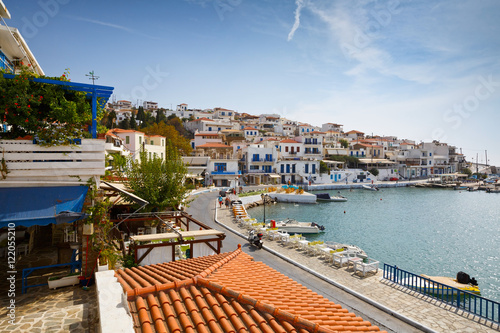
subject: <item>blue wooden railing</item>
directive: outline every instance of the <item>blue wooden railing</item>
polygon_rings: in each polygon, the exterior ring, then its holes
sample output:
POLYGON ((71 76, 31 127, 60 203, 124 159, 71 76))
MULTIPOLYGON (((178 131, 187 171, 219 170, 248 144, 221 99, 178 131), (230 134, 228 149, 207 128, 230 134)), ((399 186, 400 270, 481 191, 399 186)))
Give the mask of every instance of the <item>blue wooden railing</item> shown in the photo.
POLYGON ((500 303, 488 299, 478 295, 436 282, 424 277, 401 269, 395 266, 384 264, 383 278, 392 282, 441 301, 449 305, 491 321, 496 323, 500 323, 500 303))
POLYGON ((81 261, 77 260, 78 250, 74 250, 72 255, 71 262, 67 263, 57 264, 45 266, 36 267, 28 268, 23 269, 22 274, 22 294, 25 294, 28 288, 36 287, 41 286, 47 285, 49 283, 45 283, 33 285, 28 285, 28 277, 33 271, 48 268, 70 266, 70 273, 74 273, 77 270, 81 270, 81 261))

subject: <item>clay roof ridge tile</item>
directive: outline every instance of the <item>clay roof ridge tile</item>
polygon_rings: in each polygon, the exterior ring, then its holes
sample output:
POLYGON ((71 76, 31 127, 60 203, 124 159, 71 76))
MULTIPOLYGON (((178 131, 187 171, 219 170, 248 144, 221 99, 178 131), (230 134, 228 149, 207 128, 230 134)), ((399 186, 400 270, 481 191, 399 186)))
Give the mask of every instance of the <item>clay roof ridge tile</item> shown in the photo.
POLYGON ((164 284, 140 288, 136 288, 132 290, 127 291, 127 300, 131 301, 138 296, 144 296, 153 293, 158 292, 163 290, 167 290, 175 288, 175 282, 172 282, 164 284))

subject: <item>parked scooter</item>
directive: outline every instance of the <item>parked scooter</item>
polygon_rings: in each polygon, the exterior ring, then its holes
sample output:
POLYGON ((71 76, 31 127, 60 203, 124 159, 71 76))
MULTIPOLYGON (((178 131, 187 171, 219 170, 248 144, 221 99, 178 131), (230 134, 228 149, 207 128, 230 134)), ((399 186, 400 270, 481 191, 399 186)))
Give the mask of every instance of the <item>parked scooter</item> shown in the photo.
POLYGON ((248 238, 247 238, 250 244, 251 245, 255 246, 259 249, 261 249, 263 245, 263 243, 262 239, 263 235, 262 233, 258 233, 254 230, 251 230, 249 233, 248 238))

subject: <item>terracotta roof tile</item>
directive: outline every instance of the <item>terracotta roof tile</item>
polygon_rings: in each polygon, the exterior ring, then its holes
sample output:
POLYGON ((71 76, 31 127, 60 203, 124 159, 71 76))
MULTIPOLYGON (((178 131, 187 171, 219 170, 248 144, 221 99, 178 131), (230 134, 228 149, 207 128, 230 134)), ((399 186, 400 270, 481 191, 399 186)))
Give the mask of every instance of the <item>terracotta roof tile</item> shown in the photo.
POLYGON ((139 332, 312 332, 329 332, 380 331, 376 327, 301 285, 291 279, 260 262, 256 262, 239 248, 233 252, 210 256, 116 271, 118 279, 127 294, 135 330, 139 332))
POLYGON ((202 145, 197 146, 196 148, 232 148, 232 146, 228 146, 228 145, 221 143, 214 142, 210 143, 206 143, 202 145))

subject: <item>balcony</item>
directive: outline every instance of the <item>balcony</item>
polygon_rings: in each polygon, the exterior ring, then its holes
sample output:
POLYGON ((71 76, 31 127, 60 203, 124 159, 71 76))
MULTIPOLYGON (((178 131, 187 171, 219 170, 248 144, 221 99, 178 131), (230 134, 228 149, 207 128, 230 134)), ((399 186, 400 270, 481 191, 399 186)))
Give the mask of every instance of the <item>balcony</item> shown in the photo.
POLYGON ((46 147, 35 144, 30 140, 0 140, 0 151, 4 151, 6 165, 9 172, 4 180, 0 182, 0 186, 8 186, 8 182, 41 182, 45 183, 74 182, 84 183, 90 178, 98 177, 104 175, 105 171, 105 142, 102 140, 82 139, 80 142, 70 146, 60 146, 46 147))
POLYGON ((307 150, 303 153, 306 155, 319 155, 322 154, 318 151, 307 151, 307 150))
POLYGON ((241 175, 241 171, 236 171, 238 172, 232 171, 213 171, 212 170, 211 175, 241 175))
POLYGON ((271 159, 267 158, 259 158, 261 159, 252 158, 251 162, 264 162, 264 163, 269 162, 273 162, 276 160, 272 158, 271 159))

